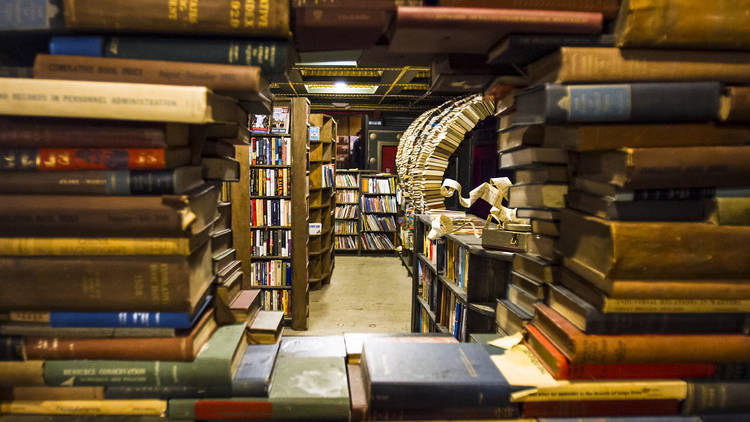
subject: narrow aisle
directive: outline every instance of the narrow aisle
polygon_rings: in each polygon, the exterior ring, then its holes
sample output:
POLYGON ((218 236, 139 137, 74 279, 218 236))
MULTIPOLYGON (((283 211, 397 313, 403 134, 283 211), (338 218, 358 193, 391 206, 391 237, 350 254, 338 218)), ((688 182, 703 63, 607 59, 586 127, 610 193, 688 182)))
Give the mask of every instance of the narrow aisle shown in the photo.
POLYGON ((410 332, 411 292, 411 280, 399 257, 363 257, 338 255, 335 259, 335 267, 331 283, 320 290, 310 292, 310 322, 308 331, 297 331, 285 328, 284 335, 332 335, 347 332, 380 332, 401 333, 410 332))

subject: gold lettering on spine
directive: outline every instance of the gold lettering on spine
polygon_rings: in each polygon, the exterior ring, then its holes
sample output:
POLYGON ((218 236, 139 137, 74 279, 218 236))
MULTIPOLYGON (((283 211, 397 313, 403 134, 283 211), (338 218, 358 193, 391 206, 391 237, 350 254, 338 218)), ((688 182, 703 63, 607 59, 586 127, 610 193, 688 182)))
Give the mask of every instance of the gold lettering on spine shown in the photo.
POLYGON ((258 27, 265 28, 269 27, 269 22, 270 4, 269 0, 259 0, 258 15, 258 27))
POLYGON ((169 12, 168 16, 169 20, 174 21, 178 20, 178 0, 168 0, 168 6, 169 12))
POLYGON ((161 302, 159 296, 159 271, 158 264, 149 264, 149 277, 151 296, 151 302, 154 304, 158 304, 161 302))
POLYGON ((198 23, 199 18, 198 14, 199 8, 199 0, 190 0, 189 5, 188 15, 188 19, 191 24, 195 24, 198 23))
POLYGON ((237 28, 240 26, 241 4, 240 0, 232 0, 230 3, 230 17, 229 15, 230 26, 233 28, 237 28))
POLYGON ((169 273, 169 269, 167 264, 160 264, 160 281, 161 299, 161 303, 165 304, 169 303, 170 298, 169 273))
POLYGON ((255 15, 256 13, 255 0, 245 0, 244 17, 244 27, 249 28, 253 28, 256 26, 255 15))

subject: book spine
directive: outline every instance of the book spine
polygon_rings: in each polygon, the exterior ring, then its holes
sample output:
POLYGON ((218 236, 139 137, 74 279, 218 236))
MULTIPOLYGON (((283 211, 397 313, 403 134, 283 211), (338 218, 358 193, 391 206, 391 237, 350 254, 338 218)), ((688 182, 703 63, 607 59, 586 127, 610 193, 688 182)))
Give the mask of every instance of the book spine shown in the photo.
POLYGON ((746 382, 728 382, 719 381, 715 382, 688 382, 687 396, 682 407, 682 415, 689 415, 718 414, 748 413, 750 409, 747 402, 747 397, 750 397, 750 384, 746 382))
POLYGON ((153 195, 174 194, 174 174, 172 170, 158 171, 89 171, 27 172, 21 171, 7 172, 0 180, 0 192, 14 194, 63 194, 94 195, 153 195))
POLYGON ((112 37, 105 40, 103 57, 188 62, 259 66, 263 75, 269 75, 283 73, 286 69, 288 57, 288 45, 284 42, 269 40, 218 39, 178 38, 138 37, 112 37))
POLYGON ((27 415, 121 415, 144 416, 148 415, 157 416, 165 416, 168 402, 159 400, 14 400, 9 402, 0 402, 0 412, 8 414, 27 415))
POLYGON ((72 148, 44 148, 42 149, 0 149, 0 170, 37 170, 48 171, 71 170, 114 170, 137 169, 163 169, 165 165, 165 149, 94 149, 72 148))
POLYGON ((7 291, 0 298, 0 309, 7 311, 23 309, 49 311, 129 311, 133 309, 157 312, 191 312, 190 305, 186 298, 187 280, 190 276, 185 257, 140 257, 136 260, 129 256, 117 257, 92 257, 88 258, 56 257, 33 258, 5 257, 0 258, 0 268, 7 283, 7 291), (30 279, 34 279, 36 283, 26 283, 30 279), (58 289, 63 284, 69 288, 58 289))
POLYGON ((2 13, 0 13, 0 31, 4 32, 11 31, 44 31, 52 29, 59 29, 63 27, 61 8, 61 0, 5 0, 2 5, 2 13))
POLYGON ((7 148, 17 147, 36 148, 47 148, 63 146, 70 148, 104 147, 113 148, 167 148, 167 129, 165 125, 151 124, 132 124, 106 121, 46 119, 42 118, 34 119, 1 116, 0 121, 0 147, 7 148))
MULTIPOLYGON (((632 314, 645 314, 649 316, 670 313, 683 315, 685 319, 696 318, 707 313, 721 314, 732 313, 750 313, 750 300, 736 299, 650 299, 646 298, 636 299, 622 299, 605 297, 601 311, 605 313, 625 315, 632 314)), ((711 317, 721 317, 721 315, 714 315, 711 317)))
POLYGON ((102 360, 101 360, 47 360, 44 365, 44 379, 47 385, 54 386, 156 386, 181 385, 194 385, 194 378, 192 368, 193 363, 181 362, 102 360))
POLYGON ((654 0, 625 0, 615 25, 615 32, 618 47, 638 47, 663 48, 737 50, 747 49, 750 45, 750 38, 747 33, 743 16, 748 10, 747 5, 733 0, 716 0, 710 4, 697 0, 683 0, 675 4, 654 0))
POLYGON ((716 365, 708 363, 697 363, 693 364, 610 364, 606 365, 588 364, 572 364, 568 365, 567 377, 562 379, 577 380, 608 379, 676 379, 699 378, 711 378, 715 373, 716 365))
POLYGON ((341 30, 346 29, 361 28, 366 31, 372 28, 384 29, 387 25, 390 17, 387 10, 381 8, 363 9, 344 9, 316 6, 296 10, 296 17, 297 21, 295 31, 313 31, 329 29, 341 30))
POLYGON ((164 400, 169 399, 192 398, 197 397, 227 397, 231 396, 231 392, 228 388, 224 388, 217 386, 193 386, 173 385, 171 386, 110 386, 105 389, 105 395, 106 399, 132 399, 143 398, 160 399, 164 400))
POLYGON ((101 255, 190 255, 190 240, 186 238, 50 238, 0 238, 0 255, 7 256, 31 256, 84 255, 88 256, 101 255))
POLYGON ((22 337, 6 336, 0 338, 0 361, 21 361, 26 360, 25 357, 24 341, 22 337))
POLYGON ((662 83, 594 85, 547 85, 545 90, 546 100, 545 117, 549 123, 579 122, 704 122, 717 120, 721 90, 721 84, 711 82, 694 82, 692 83, 662 83), (691 101, 699 101, 694 108, 691 101))
POLYGON ((177 87, 164 85, 142 84, 126 84, 95 82, 8 78, 0 78, 0 113, 11 115, 130 120, 203 124, 213 122, 207 114, 210 108, 208 103, 208 90, 204 87, 177 87))
POLYGON ((248 399, 240 401, 220 400, 209 400, 200 400, 196 402, 194 412, 195 410, 194 418, 202 420, 244 419, 272 419, 274 415, 272 402, 265 400, 252 400, 248 399))
POLYGON ((184 313, 154 312, 44 312, 22 311, 12 311, 9 316, 9 320, 13 322, 48 323, 50 327, 65 328, 63 327, 110 328, 173 328, 178 329, 192 327, 192 319, 190 314, 184 313))
POLYGON ((603 14, 606 18, 610 19, 615 17, 619 8, 619 0, 555 0, 553 3, 548 0, 440 0, 440 6, 449 7, 468 7, 491 8, 526 9, 558 10, 573 11, 598 12, 603 14))
POLYGON ((743 87, 727 87, 725 90, 725 95, 721 99, 720 117, 722 121, 732 123, 745 123, 750 122, 750 90, 743 87))
POLYGON ((194 338, 189 337, 157 338, 118 338, 96 339, 72 338, 27 337, 25 341, 25 347, 28 358, 38 360, 90 359, 182 361, 192 361, 194 357, 191 343, 194 338))
POLYGON ((710 218, 720 225, 750 225, 750 199, 743 197, 736 198, 734 197, 720 197, 714 199, 712 206, 712 214, 710 218))
POLYGON ((79 30, 124 30, 131 31, 200 33, 215 34, 235 34, 247 36, 266 36, 289 37, 289 1, 241 0, 230 2, 222 0, 205 0, 179 4, 171 0, 116 0, 103 3, 97 0, 64 0, 65 23, 68 28, 79 30))
POLYGON ((424 6, 424 0, 371 0, 367 2, 363 2, 358 0, 293 0, 292 5, 295 8, 309 7, 322 8, 376 9, 381 9, 394 10, 399 6, 424 6))
POLYGON ((651 416, 664 415, 675 415, 679 413, 680 401, 676 400, 593 400, 589 401, 560 401, 532 402, 524 403, 521 417, 526 418, 568 418, 616 416, 634 416, 647 415, 651 416))
POLYGON ((258 91, 260 74, 258 67, 244 66, 227 66, 198 63, 179 63, 150 60, 131 60, 52 55, 39 54, 34 61, 34 77, 44 79, 56 79, 113 82, 148 83, 192 86, 196 85, 205 86, 213 90, 258 91))

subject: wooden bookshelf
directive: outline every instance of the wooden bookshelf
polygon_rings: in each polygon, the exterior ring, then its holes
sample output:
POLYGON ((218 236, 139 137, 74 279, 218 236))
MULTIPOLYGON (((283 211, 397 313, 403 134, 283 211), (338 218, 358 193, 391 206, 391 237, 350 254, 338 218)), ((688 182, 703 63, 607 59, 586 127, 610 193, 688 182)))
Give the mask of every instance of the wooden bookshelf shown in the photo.
POLYGON ((481 240, 470 234, 452 234, 434 241, 427 239, 431 224, 431 217, 425 214, 415 215, 414 228, 414 257, 412 261, 412 332, 434 332, 449 333, 461 341, 468 341, 470 333, 496 333, 494 303, 496 299, 505 297, 514 254, 508 252, 490 251, 482 248, 481 240))
POLYGON ((232 185, 232 221, 235 247, 244 272, 243 289, 254 288, 263 290, 262 302, 264 309, 285 310, 285 322, 290 322, 295 329, 302 330, 307 329, 308 307, 307 269, 307 184, 292 181, 304 180, 306 168, 306 143, 308 103, 306 99, 300 98, 284 104, 290 106, 291 129, 286 134, 261 134, 252 136, 250 145, 235 146, 235 157, 240 163, 240 182, 232 185), (294 240, 288 242, 288 253, 284 256, 272 253, 258 255, 251 249, 252 239, 259 232, 274 232, 294 240), (279 182, 263 194, 251 191, 251 175, 258 170, 272 172, 279 182), (259 221, 253 207, 259 205, 261 200, 279 205, 279 212, 272 217, 279 220, 284 206, 287 211, 283 221, 259 221), (257 160, 258 146, 274 145, 271 151, 272 162, 257 160), (278 276, 280 267, 292 275, 282 280, 278 276), (269 295, 268 303, 275 301, 282 307, 272 305, 267 308, 265 295, 269 295), (283 195, 276 191, 280 186, 285 191, 283 195), (252 162, 254 150, 257 161, 252 162), (286 189, 283 185, 284 174, 286 179, 286 189), (271 271, 275 274, 273 281, 270 276, 271 271))
POLYGON ((344 225, 350 225, 356 229, 346 233, 334 227, 334 239, 336 252, 360 254, 360 240, 359 201, 361 196, 360 191, 360 187, 359 170, 353 169, 346 170, 342 169, 337 169, 336 174, 336 209, 353 208, 355 209, 354 217, 349 218, 343 217, 335 217, 335 226, 344 225), (338 246, 341 241, 342 247, 338 246), (346 243, 346 247, 342 246, 346 243))
POLYGON ((334 251, 334 213, 336 205, 335 174, 335 152, 337 127, 334 119, 330 116, 322 114, 311 114, 310 119, 310 129, 308 133, 309 155, 309 196, 308 200, 309 210, 310 237, 309 246, 309 279, 310 287, 316 289, 330 282, 333 269, 334 251))
POLYGON ((399 210, 397 200, 397 183, 394 175, 384 173, 382 174, 360 174, 360 251, 371 253, 394 253, 398 244, 398 217, 399 210))

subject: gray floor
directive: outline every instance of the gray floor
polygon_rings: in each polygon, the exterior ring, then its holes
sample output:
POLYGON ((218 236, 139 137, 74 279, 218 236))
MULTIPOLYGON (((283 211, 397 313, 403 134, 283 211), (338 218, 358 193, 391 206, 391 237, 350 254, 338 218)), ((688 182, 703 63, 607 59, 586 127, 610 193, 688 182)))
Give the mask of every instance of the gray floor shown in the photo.
POLYGON ((335 267, 331 283, 319 290, 310 292, 310 317, 308 331, 296 331, 286 328, 284 333, 288 335, 333 335, 348 332, 373 332, 404 333, 410 331, 411 296, 411 281, 405 268, 398 257, 363 257, 338 255, 335 259, 335 267))

